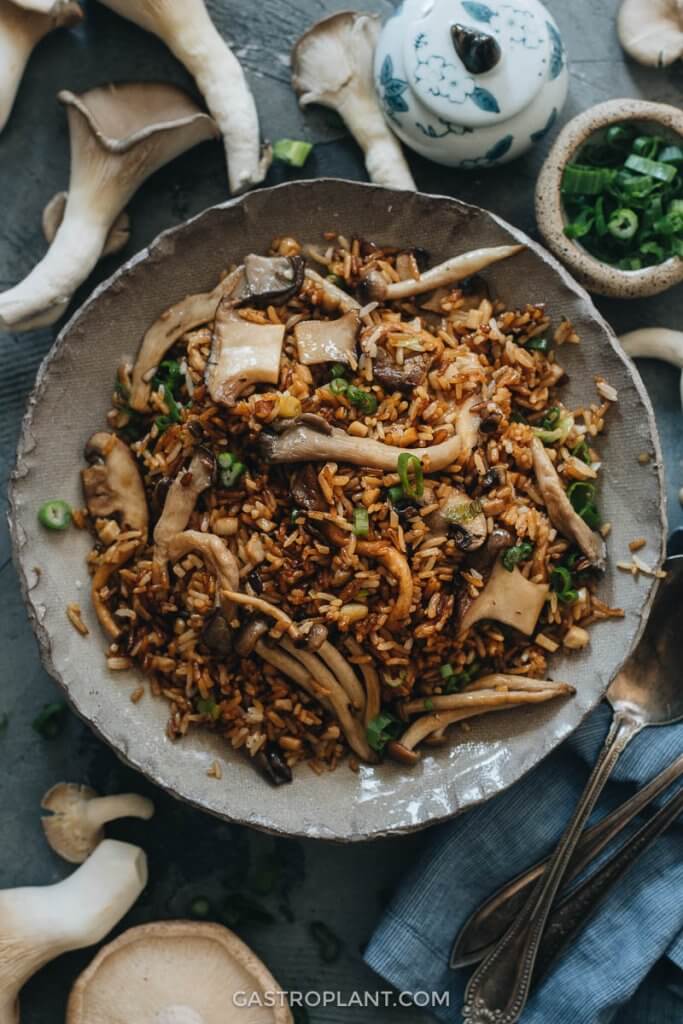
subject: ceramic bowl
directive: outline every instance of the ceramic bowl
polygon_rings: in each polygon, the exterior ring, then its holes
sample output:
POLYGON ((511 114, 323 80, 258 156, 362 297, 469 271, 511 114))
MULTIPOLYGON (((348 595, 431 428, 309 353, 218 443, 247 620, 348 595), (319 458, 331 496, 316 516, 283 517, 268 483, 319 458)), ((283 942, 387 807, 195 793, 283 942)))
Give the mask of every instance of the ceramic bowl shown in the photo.
POLYGON ((15 557, 28 609, 47 670, 62 686, 73 707, 124 760, 168 791, 221 818, 283 834, 351 841, 415 830, 492 797, 533 767, 570 733, 597 702, 639 636, 656 582, 611 569, 600 587, 600 598, 625 610, 625 619, 599 622, 586 649, 553 659, 552 676, 576 683, 576 697, 473 720, 469 732, 457 731, 448 746, 429 749, 414 770, 394 764, 362 765, 356 774, 346 764, 320 777, 302 765, 292 784, 275 789, 221 739, 196 731, 175 743, 164 734, 169 704, 148 694, 136 705, 129 698, 142 681, 136 671, 109 673, 105 663, 106 642, 89 601, 86 559, 92 540, 76 528, 57 535, 40 527, 35 513, 46 499, 60 497, 79 507, 83 503, 79 476, 85 440, 105 423, 115 372, 123 353, 135 353, 145 330, 164 309, 187 294, 212 288, 224 268, 250 252, 265 252, 274 236, 294 235, 314 243, 330 228, 391 245, 425 246, 434 263, 472 248, 522 241, 529 250, 486 271, 492 292, 510 307, 545 301, 556 323, 564 316, 572 320, 584 344, 564 346, 560 355, 570 377, 565 399, 571 407, 595 398, 595 375, 601 373, 620 393, 599 446, 602 464, 600 506, 613 527, 608 541, 611 565, 628 554, 628 542, 638 535, 647 538, 644 553, 653 563, 661 556, 665 533, 659 451, 653 414, 642 383, 589 298, 557 261, 516 229, 483 210, 454 200, 341 181, 317 180, 260 190, 208 211, 164 234, 99 287, 64 329, 42 367, 26 414, 11 492, 11 523, 15 557), (67 622, 66 605, 78 601, 90 633, 84 638, 67 622), (206 777, 214 760, 222 767, 222 779, 206 777), (651 465, 638 467, 638 454, 649 451, 651 465))
POLYGON ((561 185, 565 166, 575 159, 577 152, 592 135, 618 123, 634 121, 644 133, 659 131, 679 142, 683 137, 683 111, 671 106, 632 99, 615 99, 592 107, 569 122, 558 137, 539 175, 536 188, 536 217, 541 234, 551 250, 589 291, 606 296, 629 299, 656 295, 683 281, 683 260, 675 257, 655 266, 636 271, 624 271, 596 259, 578 241, 569 239, 563 232, 567 220, 561 194, 561 185))

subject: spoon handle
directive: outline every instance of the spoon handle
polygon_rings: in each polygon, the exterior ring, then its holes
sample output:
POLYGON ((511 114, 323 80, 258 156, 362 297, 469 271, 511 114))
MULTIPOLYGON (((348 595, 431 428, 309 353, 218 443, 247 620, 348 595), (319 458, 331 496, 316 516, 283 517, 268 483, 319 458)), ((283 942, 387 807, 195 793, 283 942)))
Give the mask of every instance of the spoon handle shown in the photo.
MULTIPOLYGON (((452 969, 479 962, 487 955, 521 911, 528 896, 532 884, 545 872, 549 858, 544 858, 507 883, 476 909, 458 933, 451 956, 450 965, 452 969)), ((568 867, 564 880, 566 884, 576 878, 593 859, 639 814, 655 799, 683 775, 683 754, 641 788, 631 797, 582 834, 568 867)))
POLYGON ((543 876, 534 887, 521 913, 496 946, 474 973, 467 986, 462 1016, 470 1024, 516 1024, 526 1004, 539 945, 550 909, 586 822, 619 757, 629 742, 642 728, 642 723, 625 713, 616 712, 598 759, 569 824, 560 840, 543 876))
POLYGON ((533 980, 535 986, 556 957, 567 944, 587 923, 593 913, 612 888, 655 840, 669 828, 683 811, 683 789, 681 789, 643 825, 605 865, 583 883, 572 893, 552 909, 540 947, 533 980))

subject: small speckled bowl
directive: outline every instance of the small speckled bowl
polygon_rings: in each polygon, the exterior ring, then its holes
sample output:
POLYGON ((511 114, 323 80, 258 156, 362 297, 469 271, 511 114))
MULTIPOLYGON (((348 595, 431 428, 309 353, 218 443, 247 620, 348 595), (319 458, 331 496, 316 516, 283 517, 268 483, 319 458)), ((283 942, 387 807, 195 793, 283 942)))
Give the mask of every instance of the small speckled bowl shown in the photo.
POLYGON ((678 141, 683 139, 683 111, 672 106, 633 99, 615 99, 595 106, 574 118, 561 132, 541 170, 536 187, 536 215, 539 228, 548 246, 590 292, 617 298, 638 298, 658 294, 683 281, 683 260, 675 257, 655 266, 636 271, 624 271, 596 259, 577 241, 569 239, 563 232, 567 220, 561 194, 561 184, 564 170, 590 136, 616 123, 635 121, 645 132, 664 129, 665 134, 678 141))

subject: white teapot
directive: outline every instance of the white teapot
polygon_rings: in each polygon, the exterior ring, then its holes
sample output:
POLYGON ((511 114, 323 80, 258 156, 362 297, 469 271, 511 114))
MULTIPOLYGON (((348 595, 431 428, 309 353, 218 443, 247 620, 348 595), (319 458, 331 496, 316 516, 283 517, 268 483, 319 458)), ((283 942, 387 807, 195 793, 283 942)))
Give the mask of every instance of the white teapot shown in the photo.
POLYGON ((459 168, 479 168, 511 160, 542 139, 554 124, 564 104, 569 86, 566 54, 557 25, 540 0, 521 0, 502 3, 497 0, 407 0, 383 28, 375 54, 375 84, 389 125, 404 143, 432 161, 459 168))

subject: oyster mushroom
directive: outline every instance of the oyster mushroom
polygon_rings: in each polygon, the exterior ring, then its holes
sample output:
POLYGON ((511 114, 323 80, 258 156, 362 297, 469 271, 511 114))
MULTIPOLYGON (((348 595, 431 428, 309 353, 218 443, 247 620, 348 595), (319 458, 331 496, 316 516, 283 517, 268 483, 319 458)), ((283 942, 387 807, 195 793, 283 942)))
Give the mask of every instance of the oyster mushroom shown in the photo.
MULTIPOLYGON (((442 733, 446 727, 459 721, 496 711, 506 707, 543 703, 560 696, 573 694, 576 690, 568 684, 547 683, 545 688, 512 688, 512 682, 509 690, 489 689, 476 692, 429 698, 440 709, 417 718, 400 738, 387 745, 387 753, 394 759, 406 764, 415 764, 420 758, 414 747, 430 736, 442 733)), ((425 700, 413 702, 420 705, 423 711, 425 700)))
POLYGON ((116 1024, 121 1021, 155 1024, 236 1024, 292 1024, 293 1019, 284 994, 267 968, 234 933, 217 924, 192 921, 162 921, 129 929, 101 950, 75 983, 68 1001, 65 1024, 116 1024))
POLYGON ((409 614, 412 603, 414 588, 412 571, 406 558, 400 551, 387 541, 360 541, 356 542, 356 553, 362 557, 369 557, 379 561, 396 581, 398 588, 398 594, 386 622, 386 628, 392 630, 400 628, 409 614))
POLYGON ((294 330, 299 362, 305 365, 313 365, 330 362, 336 362, 349 365, 355 369, 357 364, 356 341, 360 322, 356 313, 351 311, 335 320, 320 320, 300 321, 295 325, 294 330))
MULTIPOLYGON (((65 190, 55 194, 44 209, 42 217, 43 234, 48 244, 52 243, 62 222, 67 201, 68 194, 65 190)), ((130 217, 124 210, 115 221, 108 235, 100 259, 116 254, 126 246, 130 238, 130 217)))
POLYGON ((17 331, 53 323, 64 312, 75 290, 87 277, 101 256, 113 224, 143 181, 161 167, 188 149, 216 134, 215 124, 182 90, 167 84, 129 83, 97 88, 78 96, 68 91, 61 91, 58 98, 67 107, 71 144, 71 171, 67 202, 62 222, 46 255, 21 283, 0 295, 0 326, 17 331))
POLYGON ((215 478, 216 464, 213 454, 207 449, 200 447, 194 454, 187 469, 180 471, 168 489, 162 513, 154 530, 154 562, 161 566, 166 566, 169 546, 174 537, 186 529, 199 497, 211 484, 215 478))
POLYGON ((488 582, 466 610, 459 623, 459 631, 462 636, 477 622, 488 619, 511 626, 528 636, 532 636, 549 592, 549 585, 534 583, 526 579, 516 567, 510 573, 499 560, 495 566, 488 582))
POLYGON ((378 16, 346 11, 326 17, 312 26, 296 43, 292 52, 293 85, 303 107, 316 103, 337 111, 364 152, 367 170, 372 181, 391 188, 415 190, 416 186, 399 143, 388 127, 375 92, 373 73, 374 53, 381 29, 381 22, 378 16))
MULTIPOLYGON (((381 711, 381 686, 378 672, 370 661, 361 660, 358 665, 364 680, 366 692, 365 705, 365 715, 364 719, 366 727, 381 711)), ((353 637, 347 637, 345 643, 352 656, 358 659, 364 658, 362 649, 353 637)))
MULTIPOLYGON (((510 674, 496 673, 478 679, 475 686, 458 693, 430 696, 429 701, 430 710, 435 712, 504 705, 508 702, 506 698, 513 697, 519 702, 536 702, 545 700, 550 692, 556 696, 575 694, 575 688, 568 683, 543 680, 527 679, 510 674), (531 694, 524 698, 522 694, 531 694)), ((401 707, 404 715, 420 715, 425 709, 425 698, 409 701, 401 707)))
POLYGON ((244 267, 240 266, 225 278, 210 292, 192 294, 165 310, 146 332, 132 371, 130 405, 133 410, 141 412, 147 410, 151 387, 151 381, 165 355, 185 333, 213 319, 219 304, 224 297, 231 297, 235 303, 244 290, 244 267))
POLYGON ((558 531, 575 542, 591 563, 599 569, 605 569, 606 547, 603 538, 589 527, 574 509, 565 491, 558 473, 543 444, 538 438, 533 438, 532 443, 533 464, 537 483, 546 506, 549 518, 558 531))
POLYGON ((167 550, 169 559, 174 562, 193 551, 198 553, 204 560, 207 566, 217 578, 216 596, 226 619, 229 623, 233 616, 233 605, 231 600, 224 595, 224 591, 237 591, 239 584, 239 567, 235 557, 218 536, 191 530, 187 530, 178 534, 169 542, 167 550))
POLYGON ((463 491, 450 486, 445 496, 441 498, 438 508, 427 519, 431 537, 454 535, 456 545, 463 551, 472 552, 477 550, 485 543, 488 534, 486 517, 479 501, 471 498, 463 491))
POLYGON ((389 302, 398 301, 441 288, 450 286, 467 278, 496 263, 516 255, 525 250, 526 246, 517 244, 478 249, 452 258, 428 270, 416 279, 412 278, 392 283, 380 271, 371 271, 363 278, 361 285, 363 296, 369 301, 389 302))
MULTIPOLYGON (((619 340, 626 353, 632 358, 652 358, 661 360, 683 370, 683 332, 666 328, 653 327, 636 330, 622 335, 619 340)), ((681 378, 681 400, 683 405, 683 372, 681 378)))
POLYGON ((300 290, 304 279, 304 261, 300 256, 280 257, 271 257, 254 254, 250 254, 245 257, 244 266, 245 289, 242 299, 258 307, 264 307, 270 305, 282 305, 300 290))
POLYGON ((472 398, 462 404, 456 425, 456 432, 444 442, 424 448, 406 449, 391 445, 369 438, 352 437, 340 428, 333 428, 330 433, 321 431, 309 424, 296 424, 290 429, 278 435, 262 434, 259 442, 264 457, 274 463, 281 463, 331 460, 391 471, 396 469, 399 456, 405 453, 414 455, 424 463, 426 472, 439 472, 457 461, 468 458, 476 444, 479 419, 470 410, 476 399, 472 398))
POLYGON ((140 531, 143 541, 147 539, 148 523, 148 511, 143 482, 135 459, 127 445, 114 434, 98 432, 90 438, 85 447, 86 460, 95 463, 81 471, 82 484, 89 513, 94 517, 107 517, 118 515, 121 526, 140 531))
POLYGON ((128 911, 138 898, 147 883, 147 862, 144 852, 136 846, 106 839, 99 845, 90 858, 65 880, 50 886, 17 888, 0 892, 0 1023, 17 1024, 19 1019, 18 998, 20 990, 32 975, 50 961, 68 951, 85 948, 101 941, 128 911))
POLYGON ((74 26, 83 19, 83 11, 78 3, 21 3, 17 0, 0 0, 0 133, 8 121, 25 68, 34 49, 45 36, 55 29, 74 26))
POLYGON ((255 102, 240 64, 213 24, 203 0, 113 0, 100 0, 109 8, 160 38, 194 78, 211 114, 223 135, 228 166, 230 189, 235 196, 264 180, 272 159, 270 147, 261 148, 258 115, 255 102))
POLYGON ((386 391, 392 393, 397 390, 402 393, 409 394, 423 382, 427 372, 428 360, 424 355, 412 357, 404 360, 403 365, 397 365, 383 347, 378 346, 377 353, 372 362, 373 380, 377 381, 386 391))
POLYGON ((213 400, 230 406, 248 385, 255 382, 278 383, 280 362, 285 333, 284 324, 259 324, 242 319, 236 311, 230 297, 224 297, 219 304, 214 322, 212 348, 205 377, 209 392, 213 400))
POLYGON ((41 821, 44 832, 51 848, 67 862, 81 864, 88 858, 104 839, 103 825, 119 818, 133 817, 148 820, 154 815, 154 806, 151 801, 136 794, 124 794, 102 797, 89 787, 67 783, 58 783, 45 794, 41 803, 42 808, 51 812, 50 816, 44 816, 41 821))
POLYGON ((617 19, 617 32, 622 46, 631 57, 643 65, 654 67, 662 67, 672 64, 683 56, 683 0, 624 0, 620 8, 617 19))
POLYGON ((322 293, 330 304, 336 306, 344 312, 359 312, 362 308, 360 303, 352 296, 332 282, 323 277, 311 268, 306 267, 304 273, 305 279, 313 284, 318 292, 322 293))

